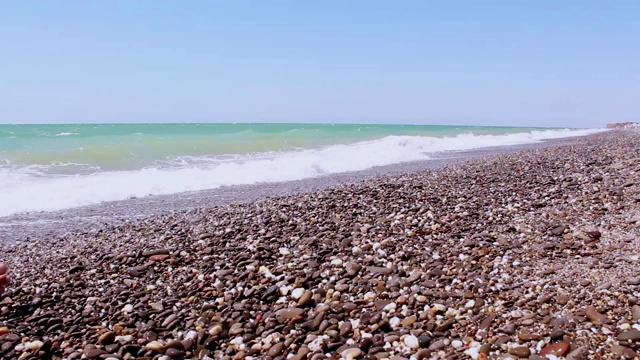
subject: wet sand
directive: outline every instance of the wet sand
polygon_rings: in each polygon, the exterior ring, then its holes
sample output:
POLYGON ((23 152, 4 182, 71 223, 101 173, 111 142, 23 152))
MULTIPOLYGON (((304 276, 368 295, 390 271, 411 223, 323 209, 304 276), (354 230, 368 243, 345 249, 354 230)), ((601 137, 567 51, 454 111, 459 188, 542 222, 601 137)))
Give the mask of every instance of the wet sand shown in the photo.
POLYGON ((12 268, 15 281, 0 302, 0 352, 5 358, 176 359, 512 359, 523 358, 612 359, 636 357, 640 347, 640 132, 616 131, 525 149, 490 149, 481 157, 448 159, 427 171, 434 163, 421 163, 291 183, 284 191, 279 184, 237 188, 231 193, 201 192, 158 199, 142 199, 99 206, 99 217, 125 221, 61 236, 37 236, 27 241, 4 245, 4 256, 12 268), (149 200, 159 209, 171 202, 170 213, 149 211, 149 200), (285 196, 265 199, 275 189, 285 196))

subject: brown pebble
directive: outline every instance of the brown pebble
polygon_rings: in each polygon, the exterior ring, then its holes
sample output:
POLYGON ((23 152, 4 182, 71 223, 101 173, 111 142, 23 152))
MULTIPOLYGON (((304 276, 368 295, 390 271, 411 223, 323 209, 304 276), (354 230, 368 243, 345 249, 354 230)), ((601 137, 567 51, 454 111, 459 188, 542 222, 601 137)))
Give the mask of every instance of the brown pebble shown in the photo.
POLYGON ((627 341, 631 340, 632 341, 636 341, 640 340, 640 331, 635 329, 633 329, 620 333, 616 338, 620 341, 627 341))
POLYGON ((282 353, 282 352, 284 348, 284 343, 280 342, 273 345, 268 351, 268 355, 272 357, 274 357, 282 353))
POLYGON ((509 349, 509 354, 516 356, 520 358, 526 358, 530 356, 531 352, 529 348, 525 346, 520 346, 509 349))
POLYGON ((565 356, 569 350, 570 349, 570 345, 568 343, 564 342, 560 342, 555 344, 549 345, 545 347, 540 351, 540 355, 544 356, 548 355, 561 356, 565 356))
POLYGON ((634 359, 637 355, 633 350, 627 347, 616 344, 613 344, 611 348, 611 353, 616 356, 623 359, 634 359))
POLYGON ((101 345, 106 345, 110 344, 114 342, 116 337, 115 333, 108 331, 100 336, 98 339, 97 343, 101 345))

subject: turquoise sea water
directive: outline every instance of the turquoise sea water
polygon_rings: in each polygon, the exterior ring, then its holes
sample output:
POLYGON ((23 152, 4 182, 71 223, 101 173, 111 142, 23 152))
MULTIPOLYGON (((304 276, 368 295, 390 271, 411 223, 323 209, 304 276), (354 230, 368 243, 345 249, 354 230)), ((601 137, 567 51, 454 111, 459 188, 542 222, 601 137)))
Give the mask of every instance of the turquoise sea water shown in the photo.
POLYGON ((541 130, 535 128, 410 125, 294 124, 79 124, 58 124, 54 125, 0 125, 0 161, 5 164, 29 166, 38 165, 48 166, 51 173, 72 173, 84 166, 86 171, 131 170, 156 165, 160 162, 182 157, 261 153, 275 151, 287 151, 350 143, 396 135, 446 137, 463 133, 484 134, 508 134, 526 131, 541 130))
POLYGON ((52 210, 130 197, 214 188, 227 185, 293 180, 346 171, 354 171, 401 162, 427 159, 440 152, 475 149, 490 146, 525 144, 550 138, 583 135, 594 130, 543 129, 539 128, 417 125, 309 124, 244 124, 67 124, 45 125, 0 125, 0 216, 27 211, 52 210))

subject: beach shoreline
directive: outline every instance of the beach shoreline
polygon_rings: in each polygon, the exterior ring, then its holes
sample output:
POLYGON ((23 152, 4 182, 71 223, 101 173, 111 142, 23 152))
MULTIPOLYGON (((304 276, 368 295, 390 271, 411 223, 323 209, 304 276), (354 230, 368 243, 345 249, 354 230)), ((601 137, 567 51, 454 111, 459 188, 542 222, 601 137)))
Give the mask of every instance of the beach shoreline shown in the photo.
POLYGON ((584 136, 545 140, 538 143, 476 149, 465 151, 447 152, 436 154, 433 159, 375 167, 367 170, 330 174, 301 180, 244 185, 226 186, 214 189, 187 192, 165 195, 152 195, 145 197, 106 202, 54 211, 22 213, 0 217, 0 244, 9 244, 26 240, 39 240, 79 231, 96 231, 105 226, 125 223, 131 221, 138 221, 150 216, 187 211, 195 209, 250 202, 268 198, 286 196, 304 192, 311 192, 358 182, 384 176, 413 173, 440 168, 475 158, 513 152, 579 143, 584 136))
POLYGON ((493 149, 497 154, 461 159, 432 170, 374 174, 322 188, 214 207, 198 206, 183 211, 167 212, 59 236, 46 236, 3 246, 4 258, 13 271, 14 283, 0 300, 0 354, 6 358, 173 359, 516 359, 543 359, 549 355, 575 360, 635 358, 640 350, 640 251, 640 132, 614 131, 519 150, 493 149))

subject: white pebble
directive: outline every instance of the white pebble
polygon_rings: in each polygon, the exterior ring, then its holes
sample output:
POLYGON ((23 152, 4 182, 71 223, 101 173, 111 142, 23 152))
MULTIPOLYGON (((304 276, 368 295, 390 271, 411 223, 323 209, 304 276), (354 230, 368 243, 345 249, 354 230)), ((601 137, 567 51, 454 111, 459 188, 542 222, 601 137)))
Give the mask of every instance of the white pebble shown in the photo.
POLYGON ((451 342, 451 346, 455 348, 459 348, 463 346, 463 342, 459 340, 456 339, 451 342))
POLYGON ((282 255, 287 255, 291 254, 291 253, 288 248, 283 247, 279 249, 279 253, 282 255))
POLYGON ((383 308, 383 310, 388 312, 397 310, 396 309, 396 305, 395 302, 392 302, 388 304, 383 308))
POLYGON ((395 329, 397 328, 401 321, 398 317, 395 316, 390 319, 389 318, 389 323, 392 328, 395 329))
POLYGON ((470 309, 474 307, 475 305, 475 300, 470 300, 465 304, 465 308, 470 309))
POLYGON ((132 312, 134 308, 133 305, 130 304, 126 304, 123 308, 122 310, 123 312, 128 313, 132 312))
POLYGON ((304 288, 296 288, 291 292, 291 296, 292 298, 297 300, 298 299, 304 294, 305 290, 304 288))
POLYGON ((334 259, 331 262, 332 265, 338 265, 336 266, 342 265, 343 262, 342 259, 338 258, 334 259))
POLYGON ((376 297, 376 296, 375 292, 367 292, 366 294, 365 292, 364 299, 366 301, 371 301, 375 299, 376 297))
POLYGON ((480 345, 472 347, 471 347, 464 352, 466 354, 474 360, 478 359, 479 355, 479 351, 481 347, 480 345))
POLYGON ((281 295, 285 296, 289 293, 289 289, 290 290, 288 286, 281 286, 279 290, 281 295))
POLYGON ((25 345, 26 348, 33 351, 37 351, 43 346, 43 342, 38 340, 34 340, 36 341, 27 342, 25 345))
POLYGON ((240 336, 238 336, 230 341, 230 343, 235 345, 239 345, 244 343, 243 338, 240 336))
POLYGON ((419 348, 419 342, 416 336, 412 335, 408 335, 410 336, 406 336, 403 341, 405 345, 414 350, 419 348))

